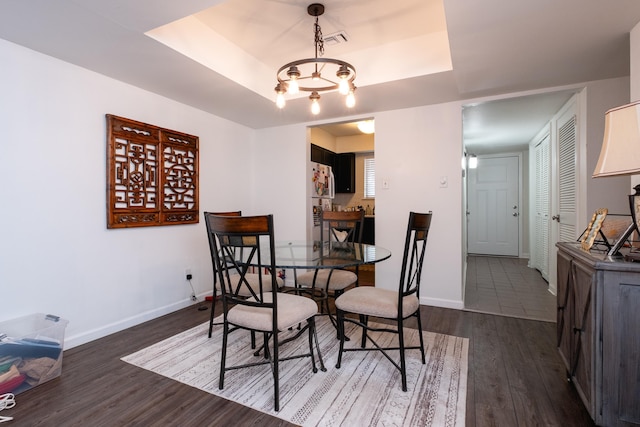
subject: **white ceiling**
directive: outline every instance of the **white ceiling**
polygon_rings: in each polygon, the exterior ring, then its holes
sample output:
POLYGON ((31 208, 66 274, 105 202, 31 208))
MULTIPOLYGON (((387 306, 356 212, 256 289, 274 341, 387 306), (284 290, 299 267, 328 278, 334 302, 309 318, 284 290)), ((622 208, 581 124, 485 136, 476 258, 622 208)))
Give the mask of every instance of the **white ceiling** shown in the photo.
MULTIPOLYGON (((350 36, 348 44, 325 46, 325 56, 349 60, 357 69, 357 106, 348 111, 337 93, 322 95, 322 114, 311 116, 307 98, 289 100, 284 110, 275 108, 272 92, 278 67, 288 61, 313 56, 313 19, 305 12, 310 0, 4 0, 0 2, 0 38, 16 43, 256 129, 310 121, 341 121, 344 116, 370 116, 379 111, 506 94, 566 86, 588 81, 629 75, 629 32, 640 20, 640 2, 636 0, 538 0, 534 1, 488 0, 472 2, 465 0, 323 0, 326 10, 319 20, 324 35, 343 30, 350 36), (200 56, 187 56, 158 41, 157 31, 180 19, 187 23, 180 37, 187 40, 191 50, 200 51, 200 56)), ((510 100, 465 108, 465 132, 471 145, 484 134, 502 135, 517 118, 519 124, 508 139, 514 141, 523 130, 537 126, 517 117, 549 117, 566 93, 556 96, 542 96, 532 103, 510 100)))

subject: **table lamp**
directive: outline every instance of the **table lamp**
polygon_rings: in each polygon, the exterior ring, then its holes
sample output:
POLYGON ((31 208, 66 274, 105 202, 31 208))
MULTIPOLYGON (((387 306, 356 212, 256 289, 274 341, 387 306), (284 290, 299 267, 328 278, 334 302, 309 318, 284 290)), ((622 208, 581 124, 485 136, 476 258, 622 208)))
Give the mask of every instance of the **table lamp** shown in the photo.
MULTIPOLYGON (((605 113, 605 127, 603 143, 599 158, 593 174, 593 178, 603 177, 640 174, 640 101, 614 108, 605 113)), ((614 245, 608 254, 614 256, 634 230, 640 230, 640 185, 635 185, 635 193, 629 196, 629 200, 632 222, 627 230, 614 245)))

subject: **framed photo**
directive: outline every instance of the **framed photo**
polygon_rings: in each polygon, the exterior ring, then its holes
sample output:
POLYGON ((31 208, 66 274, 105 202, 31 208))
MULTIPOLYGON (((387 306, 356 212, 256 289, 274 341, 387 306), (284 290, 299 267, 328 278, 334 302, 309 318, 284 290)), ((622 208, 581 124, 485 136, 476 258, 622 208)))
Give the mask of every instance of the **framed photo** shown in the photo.
POLYGON ((581 246, 583 250, 588 251, 590 250, 606 217, 608 212, 608 208, 601 208, 596 210, 592 216, 591 220, 585 232, 581 241, 581 246))

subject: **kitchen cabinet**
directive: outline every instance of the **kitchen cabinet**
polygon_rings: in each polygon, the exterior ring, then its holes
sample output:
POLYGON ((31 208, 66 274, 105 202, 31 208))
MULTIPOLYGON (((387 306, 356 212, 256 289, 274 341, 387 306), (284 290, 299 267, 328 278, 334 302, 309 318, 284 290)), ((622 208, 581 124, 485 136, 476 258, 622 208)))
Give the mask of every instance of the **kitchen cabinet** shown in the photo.
POLYGON ((371 216, 365 216, 364 220, 363 229, 362 243, 374 245, 375 243, 375 217, 371 216))
POLYGON ((596 424, 606 426, 640 426, 640 407, 638 400, 640 393, 640 366, 636 359, 640 351, 640 263, 629 262, 600 253, 581 251, 579 243, 558 243, 557 266, 557 336, 558 350, 566 368, 568 377, 573 384, 585 406, 596 424))
POLYGON ((335 174, 335 189, 336 193, 355 193, 355 153, 341 153, 336 154, 335 161, 334 176, 335 174))
POLYGON ((311 144, 311 161, 327 165, 335 168, 336 157, 335 153, 322 147, 318 146, 314 144, 311 144))

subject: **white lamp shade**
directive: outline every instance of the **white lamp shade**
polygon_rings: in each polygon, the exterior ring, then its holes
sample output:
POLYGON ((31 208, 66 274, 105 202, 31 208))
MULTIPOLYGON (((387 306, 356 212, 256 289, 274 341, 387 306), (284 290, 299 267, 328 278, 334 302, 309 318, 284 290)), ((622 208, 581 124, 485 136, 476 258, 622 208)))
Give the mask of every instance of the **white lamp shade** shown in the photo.
POLYGON ((640 174, 640 101, 609 110, 605 115, 605 127, 603 143, 599 159, 592 177, 599 177, 640 174))

